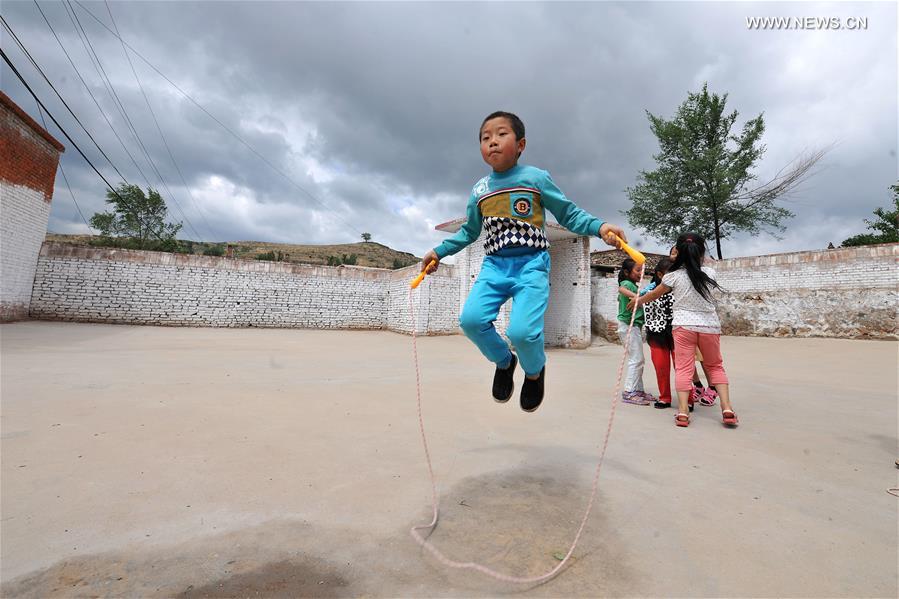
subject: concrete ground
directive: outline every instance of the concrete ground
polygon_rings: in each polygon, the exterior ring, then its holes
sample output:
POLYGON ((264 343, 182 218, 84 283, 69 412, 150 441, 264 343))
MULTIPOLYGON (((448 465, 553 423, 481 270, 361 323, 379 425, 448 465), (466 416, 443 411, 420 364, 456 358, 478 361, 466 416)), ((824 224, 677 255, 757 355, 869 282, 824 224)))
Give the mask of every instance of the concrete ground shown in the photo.
MULTIPOLYGON (((721 427, 719 407, 697 409, 690 429, 675 428, 672 411, 619 404, 594 510, 573 560, 554 580, 539 586, 506 585, 472 572, 448 571, 412 541, 409 528, 430 520, 430 489, 418 432, 411 338, 390 332, 166 328, 30 322, 0 326, 2 392, 1 593, 3 597, 99 596, 134 597, 316 596, 429 597, 533 595, 559 597, 634 596, 692 596, 895 597, 897 593, 897 501, 884 490, 897 486, 897 343, 812 339, 724 338, 723 351, 741 424, 735 431, 721 427)), ((586 505, 599 446, 603 440, 621 347, 609 345, 549 352, 547 400, 533 415, 489 399, 492 369, 463 336, 420 338, 424 410, 441 500, 442 520, 430 540, 457 560, 476 560, 513 575, 540 574, 557 564, 552 554, 567 549, 586 505)), ((654 392, 654 376, 648 368, 643 379, 654 392)))

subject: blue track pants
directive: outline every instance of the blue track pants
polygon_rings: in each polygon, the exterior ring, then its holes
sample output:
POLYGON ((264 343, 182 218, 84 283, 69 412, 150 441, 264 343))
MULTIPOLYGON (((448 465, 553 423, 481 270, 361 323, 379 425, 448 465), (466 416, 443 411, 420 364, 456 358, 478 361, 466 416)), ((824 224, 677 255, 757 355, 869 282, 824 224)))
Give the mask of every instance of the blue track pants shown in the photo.
POLYGON ((510 297, 513 301, 510 320, 506 333, 518 356, 522 368, 527 375, 533 376, 540 373, 545 364, 544 339, 544 316, 549 298, 550 257, 548 251, 537 251, 529 254, 508 257, 489 255, 485 256, 478 278, 472 287, 460 317, 460 325, 466 336, 474 342, 486 358, 501 367, 507 365, 512 356, 509 346, 496 330, 494 324, 501 307, 510 297))

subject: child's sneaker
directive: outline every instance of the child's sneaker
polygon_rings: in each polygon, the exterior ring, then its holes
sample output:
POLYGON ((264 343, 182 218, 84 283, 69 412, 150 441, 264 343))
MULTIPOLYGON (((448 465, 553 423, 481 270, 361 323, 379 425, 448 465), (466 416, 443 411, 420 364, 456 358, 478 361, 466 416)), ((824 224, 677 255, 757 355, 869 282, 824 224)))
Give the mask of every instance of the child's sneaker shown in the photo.
POLYGON ((516 355, 512 353, 511 361, 508 367, 504 369, 497 367, 495 373, 492 389, 492 394, 496 402, 501 403, 507 402, 511 397, 514 391, 514 383, 513 376, 518 361, 516 355))
POLYGON ((704 406, 713 406, 718 398, 718 394, 716 390, 709 388, 705 388, 699 399, 700 404, 704 406))
POLYGON ((636 405, 649 405, 651 402, 644 396, 642 392, 638 391, 632 391, 628 392, 622 392, 622 402, 631 404, 636 405))
POLYGON ((522 387, 520 398, 520 405, 522 409, 527 412, 533 412, 541 405, 544 395, 545 365, 537 379, 525 378, 522 387))

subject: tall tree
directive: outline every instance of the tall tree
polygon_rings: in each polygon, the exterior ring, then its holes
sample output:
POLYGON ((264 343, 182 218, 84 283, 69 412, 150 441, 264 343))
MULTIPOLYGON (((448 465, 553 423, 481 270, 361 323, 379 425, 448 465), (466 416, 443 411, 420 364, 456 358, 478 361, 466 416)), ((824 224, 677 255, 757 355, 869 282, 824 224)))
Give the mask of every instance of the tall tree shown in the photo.
POLYGON ((891 186, 893 210, 889 211, 879 207, 874 209, 875 220, 864 219, 868 229, 875 232, 855 235, 841 242, 842 247, 846 247, 884 243, 892 243, 899 242, 899 181, 891 186))
POLYGON ((123 237, 135 240, 143 248, 176 242, 176 236, 182 227, 182 223, 174 224, 166 222, 167 208, 164 200, 156 190, 149 188, 146 196, 140 186, 121 183, 116 190, 107 190, 106 203, 114 207, 111 212, 95 213, 90 220, 91 226, 99 231, 105 237, 123 237))
POLYGON ((367 232, 364 232, 360 234, 363 241, 364 242, 369 242, 371 239, 371 234, 367 232))
POLYGON ((750 171, 767 149, 760 143, 765 127, 762 114, 746 122, 739 134, 730 133, 738 118, 738 111, 726 113, 727 93, 721 96, 709 92, 705 83, 699 93, 689 93, 671 121, 647 112, 651 130, 659 140, 660 152, 654 156, 658 166, 655 171, 640 171, 637 186, 626 190, 633 206, 625 212, 631 225, 642 229, 660 241, 672 242, 680 233, 691 230, 715 241, 718 258, 722 258, 721 241, 736 232, 745 231, 754 234, 765 231, 774 235, 785 230, 784 221, 794 215, 790 211, 775 204, 776 200, 788 194, 808 177, 814 164, 826 153, 823 149, 798 158, 782 169, 773 179, 762 185, 753 186, 757 176, 750 171))

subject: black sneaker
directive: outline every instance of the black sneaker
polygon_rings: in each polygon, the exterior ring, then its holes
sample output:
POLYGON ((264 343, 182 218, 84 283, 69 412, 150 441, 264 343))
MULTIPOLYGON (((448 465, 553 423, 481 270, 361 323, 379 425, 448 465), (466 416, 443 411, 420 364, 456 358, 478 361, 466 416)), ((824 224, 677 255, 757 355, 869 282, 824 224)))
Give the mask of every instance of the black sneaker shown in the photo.
POLYGON ((520 397, 520 404, 522 409, 527 412, 533 412, 541 405, 544 395, 545 365, 537 379, 525 378, 523 384, 520 397))
POLYGON ((513 352, 508 368, 502 369, 497 367, 495 373, 492 389, 492 394, 496 402, 501 403, 507 402, 511 397, 514 391, 514 384, 513 375, 518 362, 517 358, 513 352))

